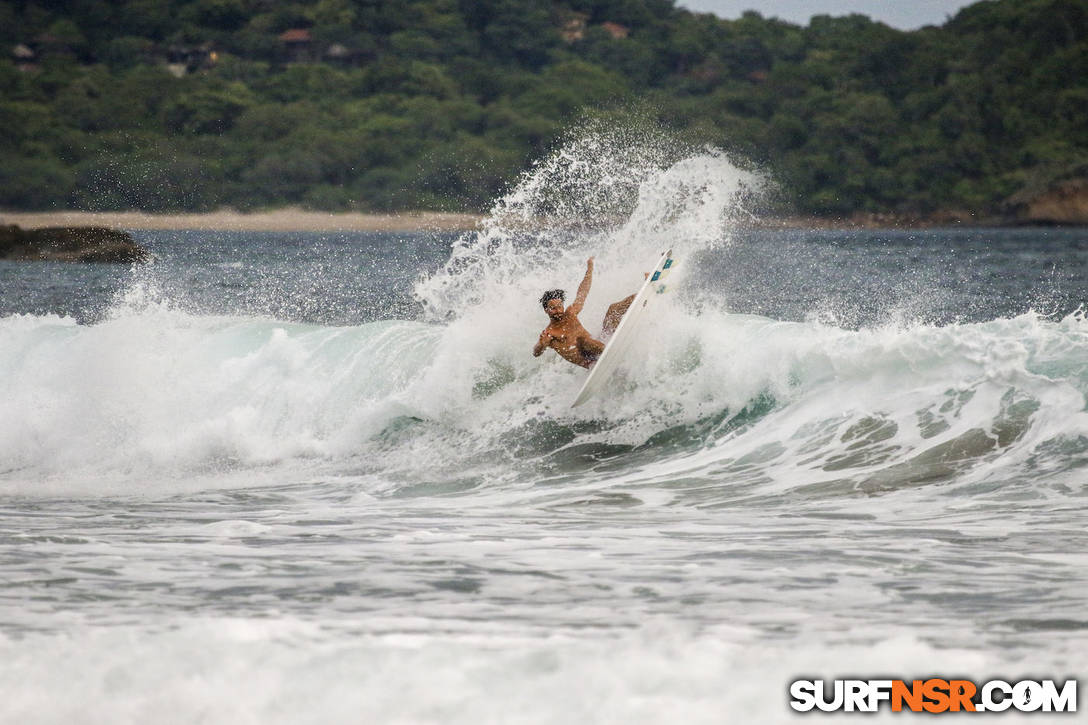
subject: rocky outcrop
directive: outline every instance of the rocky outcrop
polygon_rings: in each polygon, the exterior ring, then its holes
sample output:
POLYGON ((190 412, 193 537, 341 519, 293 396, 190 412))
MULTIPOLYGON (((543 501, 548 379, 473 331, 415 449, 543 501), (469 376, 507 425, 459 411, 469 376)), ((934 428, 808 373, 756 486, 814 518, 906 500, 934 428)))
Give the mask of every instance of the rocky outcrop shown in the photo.
POLYGON ((1016 223, 1027 224, 1071 225, 1088 225, 1088 178, 1081 177, 1064 180, 1054 183, 1044 190, 1028 193, 1022 192, 1011 198, 1009 205, 1016 223))
POLYGON ((135 242, 129 233, 101 227, 57 227, 25 230, 15 225, 0 226, 0 259, 24 261, 32 260, 99 263, 134 263, 150 261, 151 255, 147 250, 135 242))

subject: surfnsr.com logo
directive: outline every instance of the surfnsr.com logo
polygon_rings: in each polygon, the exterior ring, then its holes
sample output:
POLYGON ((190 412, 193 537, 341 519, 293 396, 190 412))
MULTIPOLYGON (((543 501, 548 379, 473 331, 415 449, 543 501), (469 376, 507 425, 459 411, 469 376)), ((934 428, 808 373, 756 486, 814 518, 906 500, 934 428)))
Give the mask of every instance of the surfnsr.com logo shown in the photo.
POLYGON ((796 680, 790 684, 790 706, 801 713, 816 710, 824 712, 876 712, 885 704, 894 712, 908 711, 931 713, 960 712, 1003 712, 1011 709, 1021 712, 1077 712, 1077 680, 1067 680, 1059 686, 1055 680, 1023 680, 1013 683, 1002 680, 993 680, 980 684, 967 680, 930 678, 925 680, 851 679, 829 681, 819 680, 796 680))

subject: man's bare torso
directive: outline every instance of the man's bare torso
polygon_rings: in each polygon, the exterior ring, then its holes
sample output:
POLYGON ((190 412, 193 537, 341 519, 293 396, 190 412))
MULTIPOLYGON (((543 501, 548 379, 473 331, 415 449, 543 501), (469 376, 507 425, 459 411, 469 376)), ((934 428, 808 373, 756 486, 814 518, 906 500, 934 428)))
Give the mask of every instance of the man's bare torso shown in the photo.
POLYGON ((575 314, 567 312, 561 320, 551 322, 543 332, 550 338, 546 346, 552 349, 569 362, 588 368, 595 362, 600 353, 595 349, 599 346, 603 350, 603 344, 595 340, 585 328, 575 314))

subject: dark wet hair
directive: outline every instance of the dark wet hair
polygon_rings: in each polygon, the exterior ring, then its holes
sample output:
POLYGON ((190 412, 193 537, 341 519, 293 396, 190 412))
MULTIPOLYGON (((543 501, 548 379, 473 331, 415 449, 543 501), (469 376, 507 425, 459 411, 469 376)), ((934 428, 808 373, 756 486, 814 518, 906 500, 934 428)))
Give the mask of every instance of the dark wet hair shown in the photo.
POLYGON ((558 299, 561 301, 565 301, 565 291, 561 289, 556 289, 547 291, 544 293, 540 300, 542 306, 546 311, 548 302, 553 299, 558 299))

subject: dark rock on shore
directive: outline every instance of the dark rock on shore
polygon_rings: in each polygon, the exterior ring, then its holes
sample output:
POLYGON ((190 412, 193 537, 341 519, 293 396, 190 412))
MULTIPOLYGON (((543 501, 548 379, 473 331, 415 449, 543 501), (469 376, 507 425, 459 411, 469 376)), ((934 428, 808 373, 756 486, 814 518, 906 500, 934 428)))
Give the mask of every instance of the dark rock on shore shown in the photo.
POLYGON ((57 227, 25 230, 15 225, 0 225, 0 259, 23 261, 35 260, 95 263, 136 263, 150 261, 151 255, 147 250, 135 242, 129 233, 101 227, 57 227))

